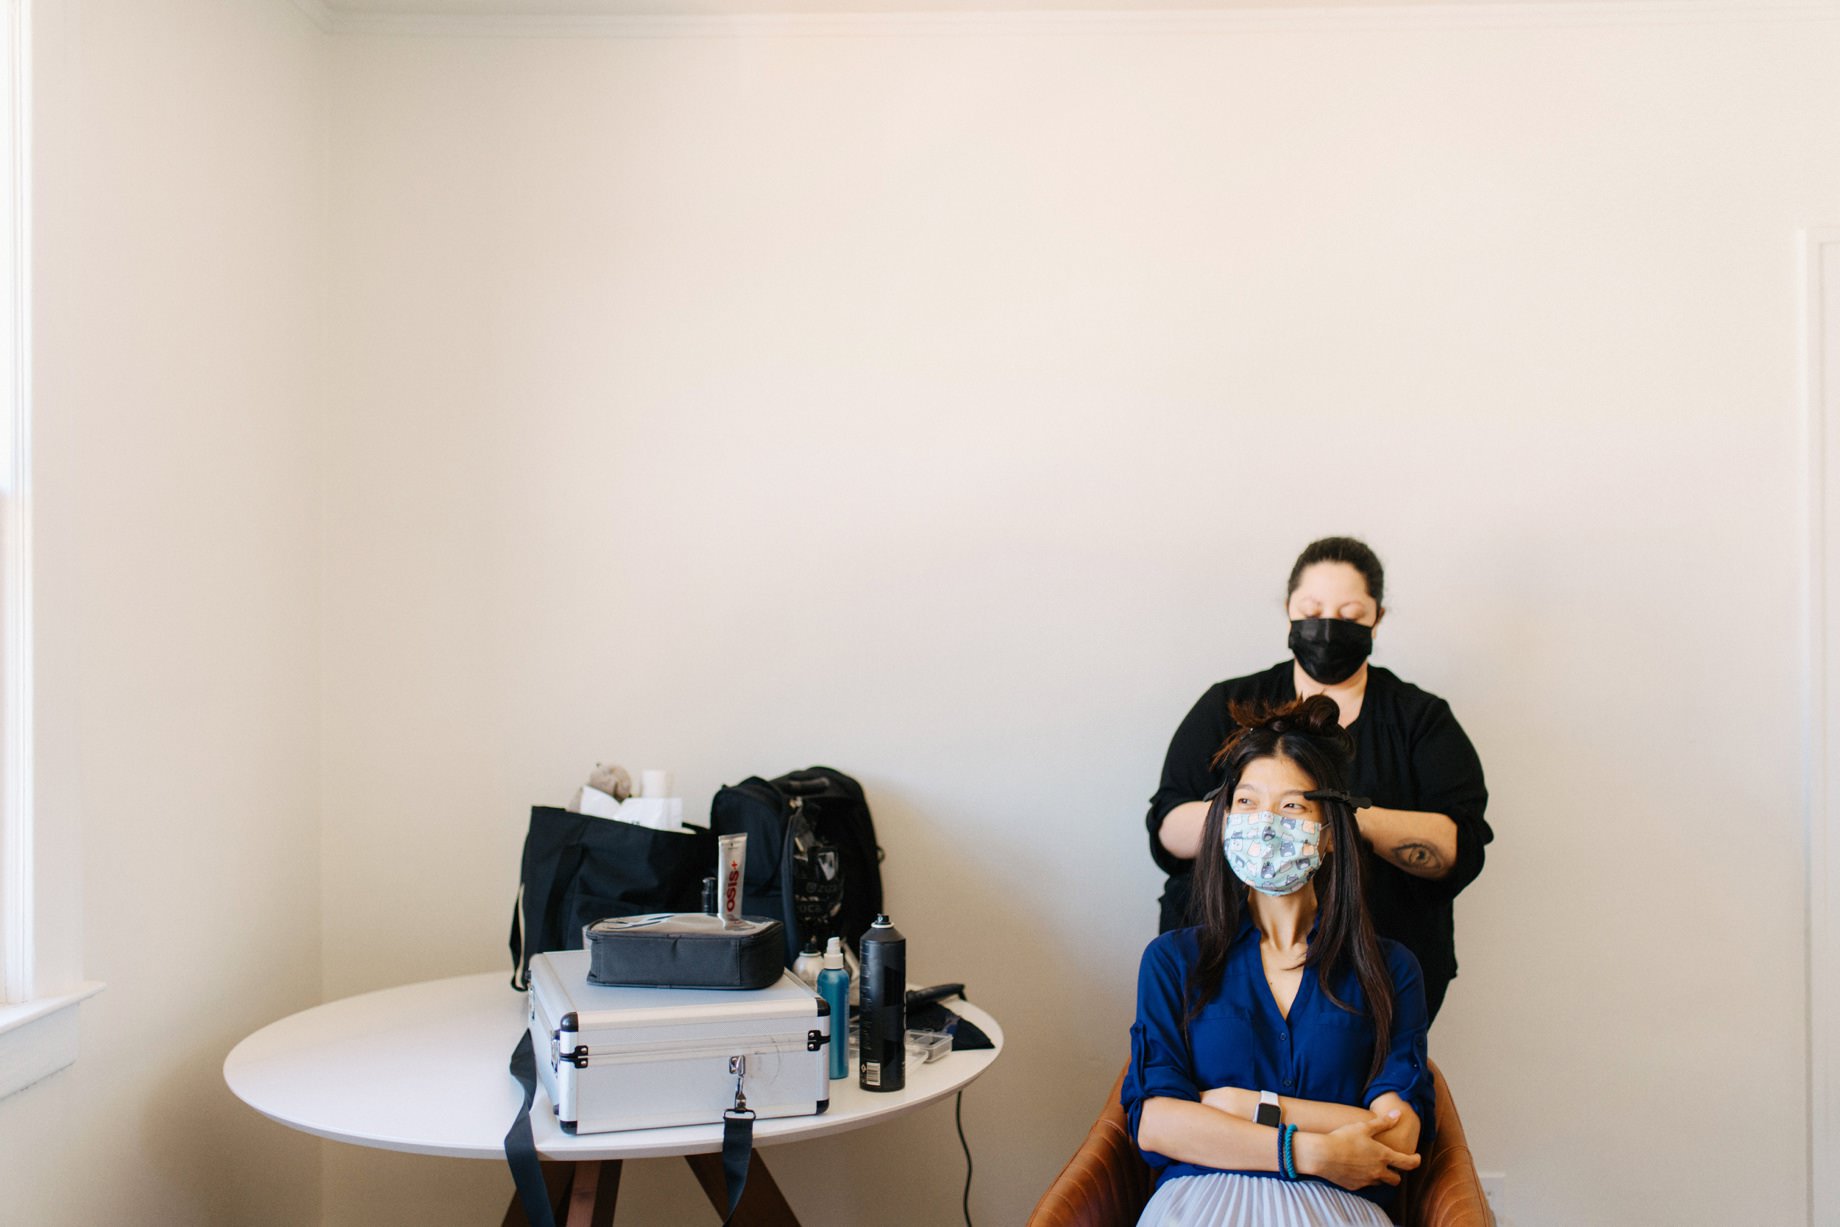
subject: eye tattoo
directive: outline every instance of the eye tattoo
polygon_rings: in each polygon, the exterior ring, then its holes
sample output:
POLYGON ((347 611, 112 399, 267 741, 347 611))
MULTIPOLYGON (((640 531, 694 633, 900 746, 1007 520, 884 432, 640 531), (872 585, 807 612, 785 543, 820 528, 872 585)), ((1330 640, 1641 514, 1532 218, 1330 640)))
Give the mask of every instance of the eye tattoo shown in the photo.
POLYGON ((1429 875, 1441 874, 1446 868, 1445 858, 1430 844, 1418 841, 1408 841, 1395 845, 1392 856, 1401 867, 1429 875))

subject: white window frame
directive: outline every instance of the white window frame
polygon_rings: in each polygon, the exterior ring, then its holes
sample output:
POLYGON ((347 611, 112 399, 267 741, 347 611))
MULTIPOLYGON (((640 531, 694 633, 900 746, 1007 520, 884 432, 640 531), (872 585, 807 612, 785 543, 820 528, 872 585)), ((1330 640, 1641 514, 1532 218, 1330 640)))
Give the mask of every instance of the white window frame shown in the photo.
POLYGON ((1809 462, 1808 497, 1808 625, 1806 694, 1809 734, 1806 758, 1807 949, 1808 1143, 1810 1218, 1815 1225, 1840 1222, 1840 984, 1840 772, 1840 227, 1807 230, 1802 234, 1803 278, 1802 388, 1809 462))
POLYGON ((20 1004, 34 997, 31 695, 30 422, 29 200, 25 187, 29 149, 25 9, 24 0, 4 0, 0 25, 0 69, 4 69, 4 94, 0 101, 0 251, 0 399, 0 559, 0 1004, 20 1004))
POLYGON ((77 1030, 70 1009, 102 987, 90 982, 64 991, 46 992, 37 975, 32 714, 31 463, 31 79, 30 68, 31 0, 0 0, 0 212, 0 1098, 38 1081, 75 1060, 77 1030))

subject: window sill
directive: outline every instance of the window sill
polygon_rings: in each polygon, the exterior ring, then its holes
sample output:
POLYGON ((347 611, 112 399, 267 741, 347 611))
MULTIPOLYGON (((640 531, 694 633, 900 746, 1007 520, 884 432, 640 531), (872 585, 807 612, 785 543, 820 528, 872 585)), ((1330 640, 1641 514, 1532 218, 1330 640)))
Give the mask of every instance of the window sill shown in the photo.
POLYGON ((0 1098, 4 1098, 71 1064, 77 1056, 76 1006, 103 989, 101 982, 86 982, 65 993, 13 1005, 0 1005, 0 1098))

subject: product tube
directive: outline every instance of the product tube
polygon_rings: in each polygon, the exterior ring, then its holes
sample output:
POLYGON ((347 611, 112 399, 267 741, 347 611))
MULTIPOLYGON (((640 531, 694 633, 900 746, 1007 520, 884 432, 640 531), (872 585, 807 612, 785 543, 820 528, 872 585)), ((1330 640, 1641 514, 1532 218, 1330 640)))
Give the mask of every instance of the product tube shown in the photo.
POLYGON ((718 878, 721 892, 721 914, 725 928, 739 926, 742 922, 742 891, 747 837, 745 833, 719 836, 718 878))

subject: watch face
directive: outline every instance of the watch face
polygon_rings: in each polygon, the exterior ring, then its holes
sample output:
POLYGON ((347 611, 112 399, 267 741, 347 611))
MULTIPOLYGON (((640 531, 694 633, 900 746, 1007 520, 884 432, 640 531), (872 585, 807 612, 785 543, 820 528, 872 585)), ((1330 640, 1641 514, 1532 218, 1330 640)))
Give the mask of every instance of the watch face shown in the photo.
POLYGON ((1262 1103, 1256 1108, 1255 1121, 1259 1125, 1275 1127, 1279 1125, 1281 1120, 1281 1110, 1278 1104, 1262 1103))

